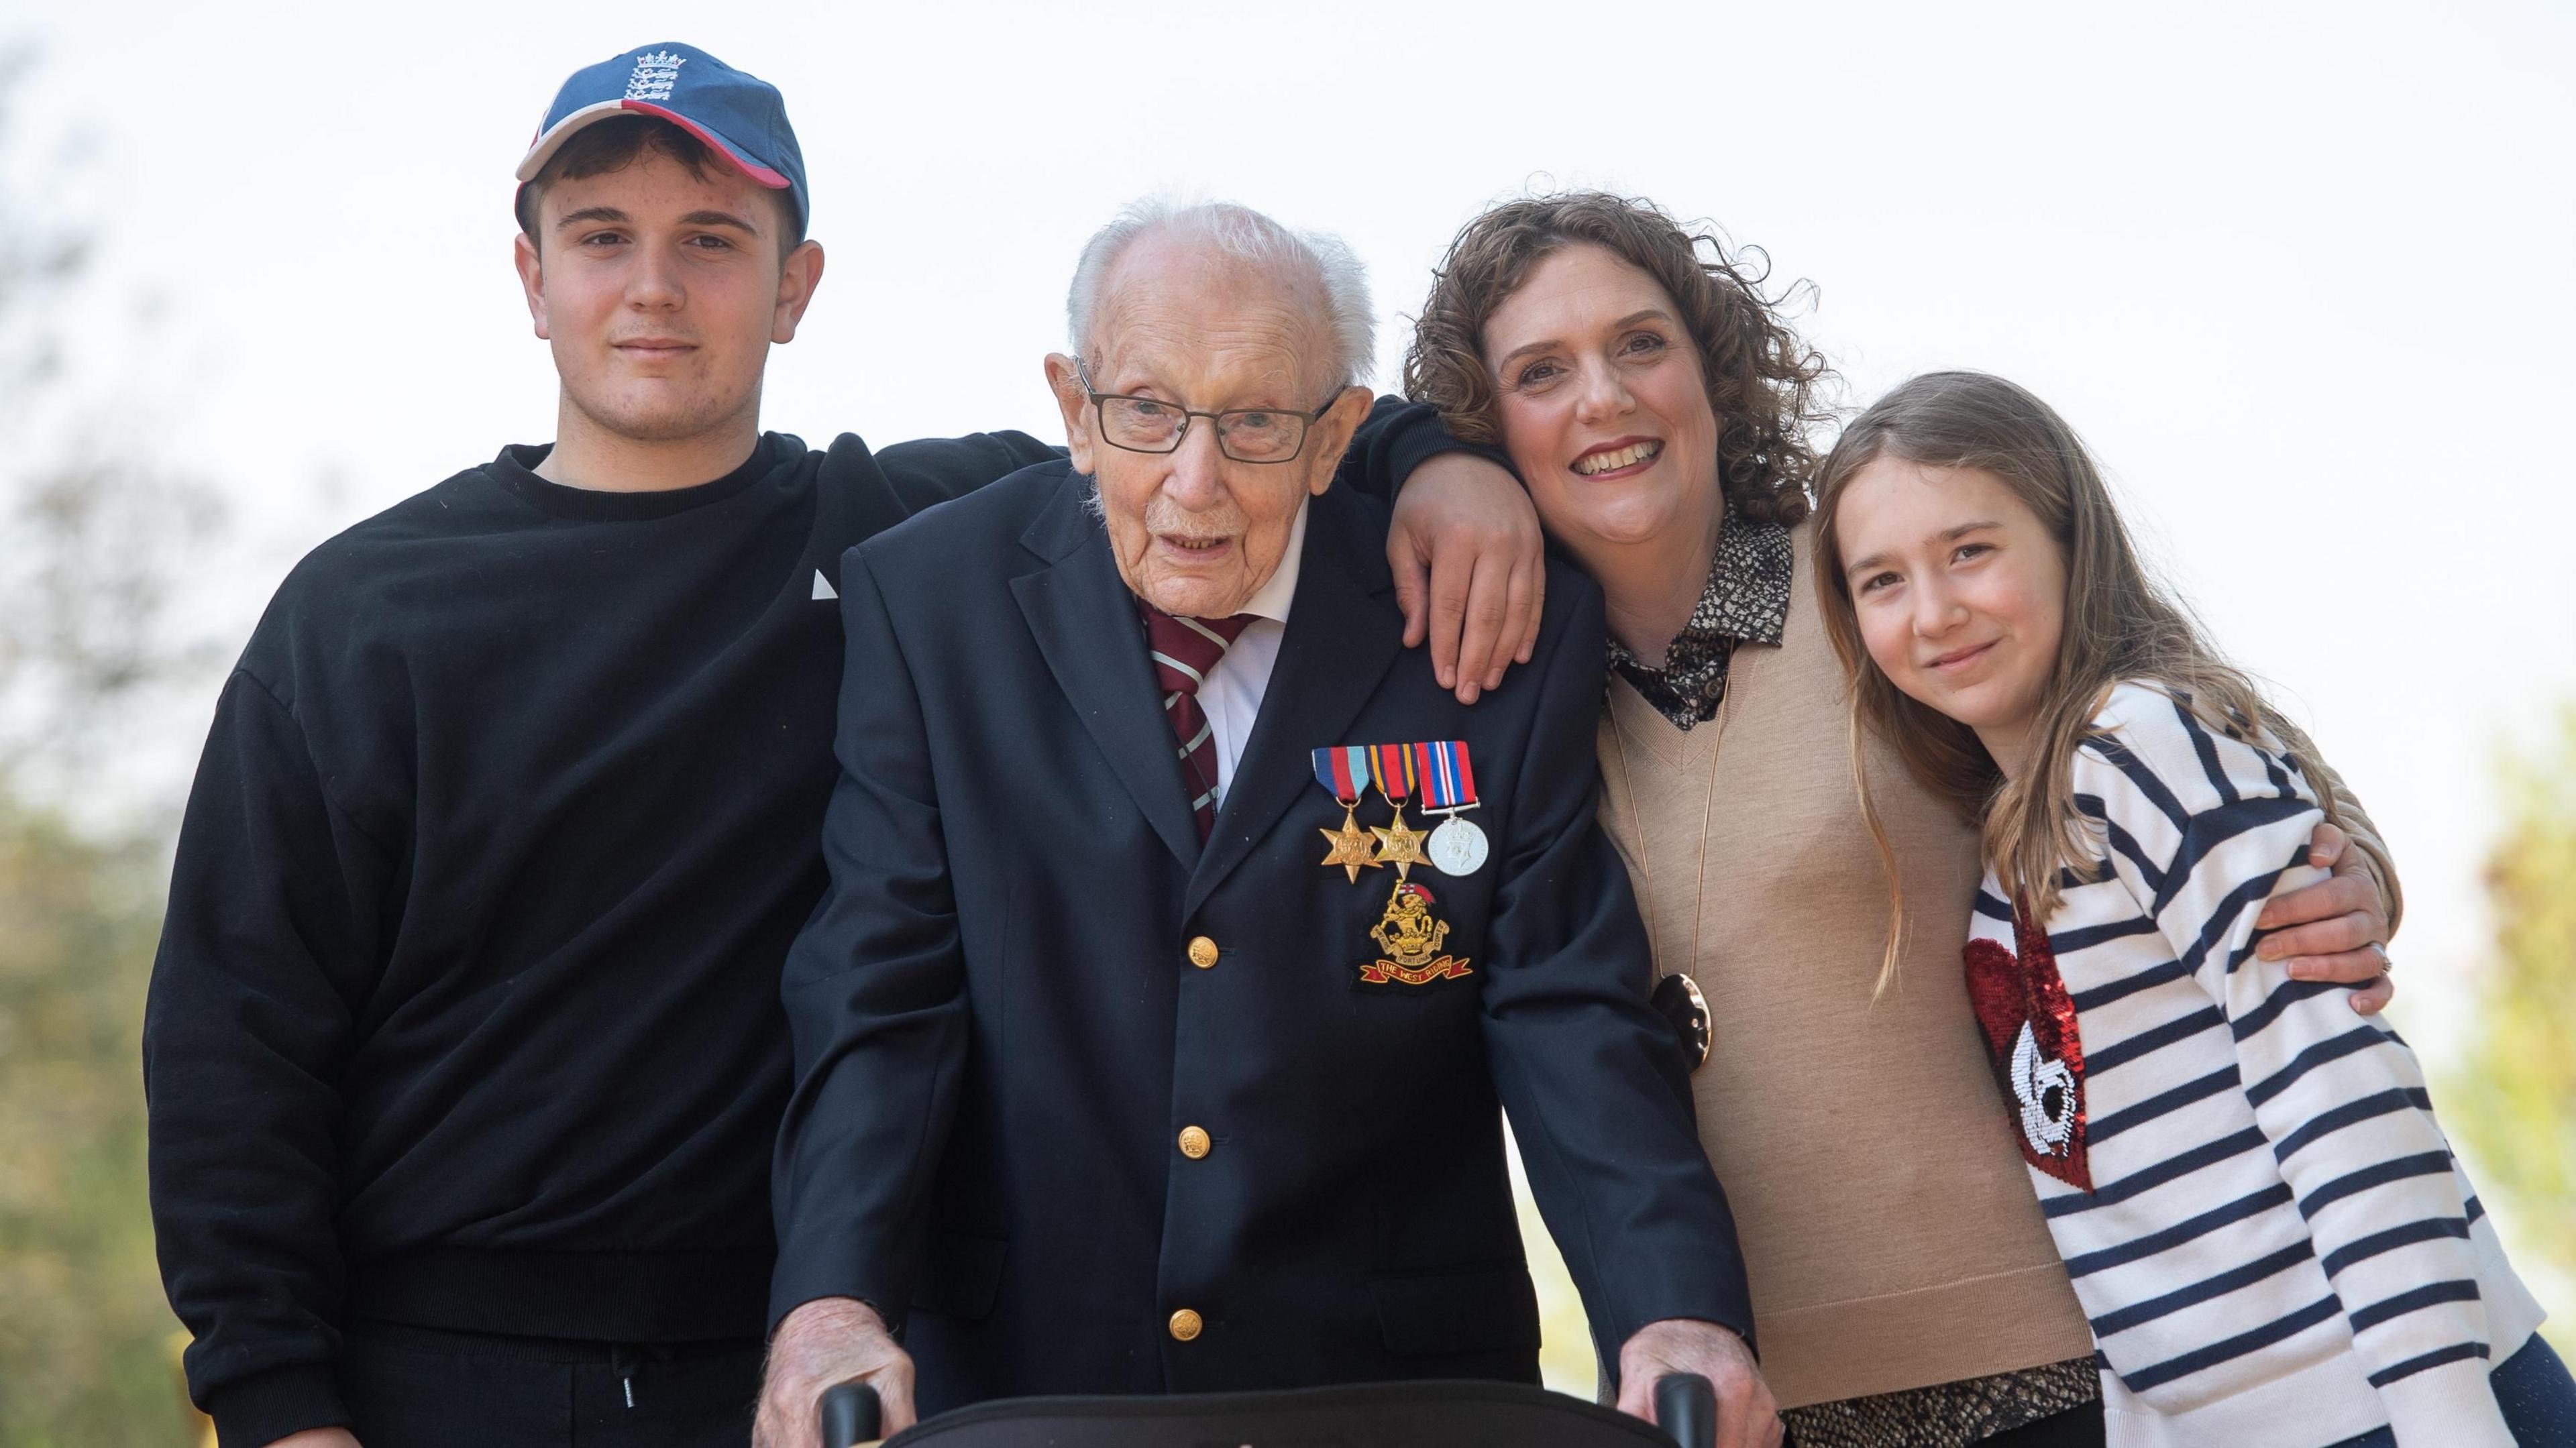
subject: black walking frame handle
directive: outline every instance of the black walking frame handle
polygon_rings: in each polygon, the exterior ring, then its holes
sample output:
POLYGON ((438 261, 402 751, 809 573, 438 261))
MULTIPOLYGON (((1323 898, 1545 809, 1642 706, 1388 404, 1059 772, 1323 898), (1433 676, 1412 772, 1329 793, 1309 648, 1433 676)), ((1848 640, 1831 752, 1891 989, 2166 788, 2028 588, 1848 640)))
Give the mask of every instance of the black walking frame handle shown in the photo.
POLYGON ((1672 1373, 1656 1380, 1654 1398, 1657 1424, 1682 1448, 1714 1448, 1718 1416, 1713 1386, 1705 1376, 1689 1373, 1672 1373))
MULTIPOLYGON (((1680 1448, 1713 1448, 1717 1423, 1717 1407, 1710 1380, 1697 1374, 1675 1373, 1657 1379, 1654 1396, 1658 1423, 1680 1448)), ((853 1448, 876 1441, 881 1435, 881 1406, 875 1390, 861 1379, 851 1379, 828 1388, 820 1398, 819 1411, 822 1448, 853 1448)))
POLYGON ((852 1379, 835 1385, 824 1392, 818 1402, 822 1448, 852 1448, 881 1438, 881 1405, 876 1391, 861 1379, 852 1379))

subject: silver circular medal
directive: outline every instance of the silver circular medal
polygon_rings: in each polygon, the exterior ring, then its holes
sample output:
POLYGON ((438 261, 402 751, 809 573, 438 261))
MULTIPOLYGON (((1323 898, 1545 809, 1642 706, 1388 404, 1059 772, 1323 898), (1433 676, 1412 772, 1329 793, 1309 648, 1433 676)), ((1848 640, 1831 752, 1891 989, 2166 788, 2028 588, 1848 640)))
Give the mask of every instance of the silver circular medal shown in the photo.
POLYGON ((1488 843, 1484 834, 1477 826, 1453 814, 1431 834, 1428 844, 1428 855, 1432 862, 1446 874, 1463 877, 1472 874, 1481 868, 1488 856, 1488 843))

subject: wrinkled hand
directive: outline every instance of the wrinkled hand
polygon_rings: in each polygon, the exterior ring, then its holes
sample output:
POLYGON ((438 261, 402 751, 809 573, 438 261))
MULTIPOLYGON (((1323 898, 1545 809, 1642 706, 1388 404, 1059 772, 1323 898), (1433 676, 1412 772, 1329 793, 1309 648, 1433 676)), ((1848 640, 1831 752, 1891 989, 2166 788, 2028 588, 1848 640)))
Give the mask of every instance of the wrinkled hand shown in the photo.
POLYGON ((871 1307, 849 1298, 824 1298, 802 1304, 782 1320, 771 1347, 753 1435, 754 1448, 819 1448, 818 1407, 823 1391, 845 1380, 862 1378, 877 1391, 882 1409, 882 1432, 889 1437, 914 1423, 914 1365, 871 1307))
POLYGON ((2287 960, 2286 972, 2292 979, 2323 980, 2357 985, 2348 1002, 2355 1012, 2369 1016, 2385 1008, 2394 992, 2384 945, 2390 937, 2388 907, 2362 854, 2339 827, 2321 822, 2312 834, 2308 863, 2333 871, 2330 879, 2270 899, 2257 919, 2258 928, 2273 931, 2257 944, 2257 957, 2267 961, 2287 960))
POLYGON ((1718 1411, 1715 1448, 1778 1448, 1785 1434, 1773 1398, 1748 1346, 1732 1331, 1708 1322, 1689 1319, 1669 1319, 1646 1324, 1622 1346, 1619 1357, 1620 1392, 1617 1409, 1652 1422, 1655 1382, 1673 1372, 1695 1373, 1707 1378, 1714 1388, 1718 1411))
POLYGON ((271 1442, 266 1448, 360 1448, 358 1441, 347 1429, 337 1427, 302 1430, 271 1442))
POLYGON ((1406 626, 1403 643, 1410 648, 1429 640, 1436 679, 1471 705, 1482 691, 1498 686, 1512 662, 1529 662, 1539 633, 1545 589, 1543 541, 1535 509, 1510 471, 1471 453, 1440 453, 1414 470, 1399 490, 1386 545, 1406 626))

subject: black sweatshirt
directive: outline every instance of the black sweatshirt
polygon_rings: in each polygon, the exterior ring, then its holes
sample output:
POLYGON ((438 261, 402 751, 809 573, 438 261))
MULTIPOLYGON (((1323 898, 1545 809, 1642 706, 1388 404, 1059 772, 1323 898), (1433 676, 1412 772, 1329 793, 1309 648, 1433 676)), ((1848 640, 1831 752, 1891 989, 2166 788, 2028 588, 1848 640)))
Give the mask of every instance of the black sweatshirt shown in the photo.
MULTIPOLYGON (((166 1289, 190 1331, 189 1386, 230 1448, 347 1420, 331 1370, 338 1324, 354 1317, 460 1330, 633 1344, 758 1337, 773 1252, 767 1166, 790 1076, 778 970, 824 883, 818 829, 830 788, 841 635, 829 584, 844 549, 922 508, 1059 453, 1020 433, 868 448, 847 434, 824 452, 772 433, 726 478, 677 492, 615 493, 567 489, 531 473, 544 448, 513 447, 319 546, 283 583, 224 690, 184 821, 144 1028, 152 1203, 166 1289)), ((1450 445, 1423 411, 1382 407, 1344 465, 1342 481, 1386 496, 1417 461, 1450 445)))

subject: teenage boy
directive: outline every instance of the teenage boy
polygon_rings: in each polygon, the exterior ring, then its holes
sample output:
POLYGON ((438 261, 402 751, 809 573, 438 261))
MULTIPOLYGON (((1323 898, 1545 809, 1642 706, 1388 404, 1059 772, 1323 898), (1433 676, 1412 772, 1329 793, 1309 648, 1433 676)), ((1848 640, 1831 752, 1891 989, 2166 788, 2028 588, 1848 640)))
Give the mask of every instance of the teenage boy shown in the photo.
MULTIPOLYGON (((847 434, 823 452, 757 426, 767 349, 791 340, 822 273, 799 151, 777 91, 688 45, 630 51, 568 80, 519 172, 517 270, 561 380, 556 443, 513 447, 317 547, 284 582, 224 690, 184 823, 144 1032, 153 1204, 168 1294, 195 1337, 186 1369, 224 1448, 743 1442, 757 1391, 772 1243, 767 1167, 791 1063, 777 995, 781 959, 824 884, 818 831, 829 789, 842 640, 830 582, 843 550, 919 509, 1056 452, 1016 432, 871 450, 847 434)), ((1461 616, 1487 610, 1453 676, 1462 694, 1492 680, 1537 610, 1502 611, 1503 579, 1539 562, 1524 504, 1442 474, 1409 488, 1391 553, 1446 580, 1449 650, 1461 616)), ((1350 479, 1383 492, 1439 443, 1379 430, 1350 479)))

